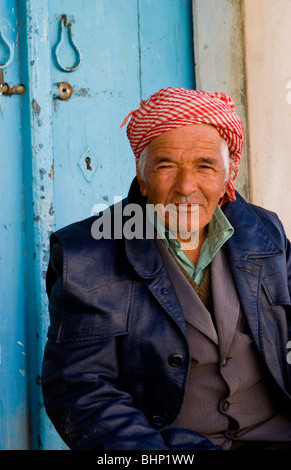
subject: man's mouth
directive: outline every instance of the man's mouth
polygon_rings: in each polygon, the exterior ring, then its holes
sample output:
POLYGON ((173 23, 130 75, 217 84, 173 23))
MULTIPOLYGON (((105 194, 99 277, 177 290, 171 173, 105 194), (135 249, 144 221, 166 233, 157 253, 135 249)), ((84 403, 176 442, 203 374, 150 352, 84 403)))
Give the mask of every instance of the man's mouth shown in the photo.
POLYGON ((193 210, 198 210, 196 209, 200 206, 199 205, 198 203, 175 203, 175 205, 178 211, 187 211, 189 212, 193 210))

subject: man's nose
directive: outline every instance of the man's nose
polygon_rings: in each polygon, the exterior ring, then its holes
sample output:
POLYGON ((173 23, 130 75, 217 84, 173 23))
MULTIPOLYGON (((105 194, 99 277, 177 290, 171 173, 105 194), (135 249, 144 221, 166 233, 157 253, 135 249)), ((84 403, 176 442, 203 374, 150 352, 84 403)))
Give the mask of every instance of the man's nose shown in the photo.
POLYGON ((181 169, 178 174, 177 177, 175 188, 176 192, 183 196, 189 196, 197 190, 197 176, 195 171, 191 169, 187 168, 183 169, 181 169))

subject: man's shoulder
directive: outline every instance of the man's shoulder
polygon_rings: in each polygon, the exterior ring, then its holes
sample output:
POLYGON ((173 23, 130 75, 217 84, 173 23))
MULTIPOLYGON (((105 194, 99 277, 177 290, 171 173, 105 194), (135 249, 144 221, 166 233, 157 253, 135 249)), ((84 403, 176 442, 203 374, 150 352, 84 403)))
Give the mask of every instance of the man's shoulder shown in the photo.
POLYGON ((91 216, 91 217, 71 223, 53 232, 50 238, 51 243, 59 243, 63 246, 70 246, 73 244, 87 243, 91 241, 91 228, 98 216, 91 216))
POLYGON ((67 245, 79 243, 89 243, 93 241, 106 240, 114 239, 114 223, 119 222, 122 224, 122 212, 123 208, 127 202, 127 199, 124 200, 106 207, 98 213, 84 219, 74 222, 56 230, 51 237, 52 241, 57 240, 61 243, 67 245), (102 229, 100 232, 101 236, 98 237, 94 228, 98 224, 102 229))
POLYGON ((271 224, 275 224, 281 231, 282 225, 278 216, 275 212, 271 210, 247 201, 236 191, 236 201, 227 203, 225 209, 223 209, 226 216, 228 216, 238 221, 245 219, 251 221, 250 217, 255 217, 261 220, 262 223, 271 224))
POLYGON ((264 251, 282 252, 286 246, 286 235, 282 224, 277 214, 270 210, 246 201, 243 197, 236 193, 236 200, 225 204, 222 209, 227 218, 234 228, 234 235, 232 243, 242 247, 247 251, 254 249, 263 253, 264 251))
POLYGON ((60 245, 62 252, 68 256, 78 257, 83 259, 98 255, 96 253, 109 253, 113 254, 118 248, 118 241, 109 235, 98 238, 94 235, 94 223, 100 219, 102 215, 96 215, 70 224, 52 233, 50 237, 50 245, 52 250, 54 245, 60 245))

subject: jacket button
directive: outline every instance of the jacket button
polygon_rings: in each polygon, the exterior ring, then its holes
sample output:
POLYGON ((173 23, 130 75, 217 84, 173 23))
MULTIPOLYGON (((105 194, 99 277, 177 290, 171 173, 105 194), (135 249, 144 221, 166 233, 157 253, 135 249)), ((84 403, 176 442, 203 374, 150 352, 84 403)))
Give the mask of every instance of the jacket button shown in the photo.
POLYGON ((220 405, 221 410, 224 412, 228 411, 230 405, 229 401, 225 400, 223 400, 220 405))
POLYGON ((169 364, 173 367, 180 367, 183 363, 184 358, 183 357, 181 354, 175 353, 169 357, 169 364))
POLYGON ((161 291, 162 294, 167 294, 168 293, 168 289, 166 288, 162 288, 161 291))
POLYGON ((158 427, 163 425, 165 421, 165 420, 162 416, 156 415, 152 417, 152 423, 156 426, 158 427))

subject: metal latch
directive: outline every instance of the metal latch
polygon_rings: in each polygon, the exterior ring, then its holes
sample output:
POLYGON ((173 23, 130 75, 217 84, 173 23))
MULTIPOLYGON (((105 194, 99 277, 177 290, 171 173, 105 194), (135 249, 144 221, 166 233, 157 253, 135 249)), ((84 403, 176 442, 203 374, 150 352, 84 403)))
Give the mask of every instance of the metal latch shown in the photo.
POLYGON ((0 68, 0 97, 2 94, 6 96, 11 96, 15 94, 23 95, 25 91, 25 88, 23 84, 10 87, 8 84, 9 83, 4 83, 3 76, 4 78, 3 70, 4 69, 0 68))
POLYGON ((16 85, 11 87, 6 83, 1 84, 0 82, 0 95, 11 96, 15 94, 23 95, 25 91, 25 86, 21 84, 22 85, 16 85))

